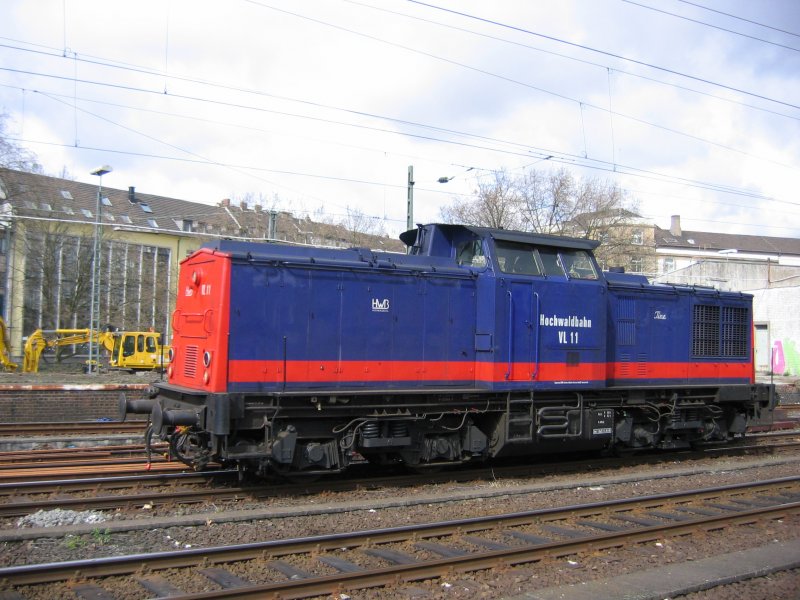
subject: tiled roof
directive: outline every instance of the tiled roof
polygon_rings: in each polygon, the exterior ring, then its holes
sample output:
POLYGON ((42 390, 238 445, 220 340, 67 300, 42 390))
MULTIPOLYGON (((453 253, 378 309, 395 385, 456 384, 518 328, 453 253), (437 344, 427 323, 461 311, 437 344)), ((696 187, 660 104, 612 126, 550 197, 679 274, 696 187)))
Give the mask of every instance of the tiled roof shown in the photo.
MULTIPOLYGON (((12 205, 15 214, 76 222, 95 223, 96 215, 98 186, 59 178, 2 169, 0 175, 7 198, 0 201, 12 205)), ((124 227, 152 229, 157 231, 180 232, 183 227, 174 220, 216 218, 220 208, 211 206, 133 191, 133 202, 129 200, 129 191, 103 187, 101 213, 103 222, 124 227)))
MULTIPOLYGON (((104 200, 101 209, 102 223, 124 230, 170 233, 176 235, 204 234, 236 238, 267 239, 269 230, 270 211, 257 207, 225 200, 215 206, 173 198, 142 193, 135 189, 121 190, 103 186, 101 195, 104 200)), ((79 182, 13 170, 0 169, 0 204, 20 216, 93 224, 97 205, 98 184, 79 182)), ((361 245, 402 252, 404 246, 400 241, 378 236, 365 235, 354 244, 352 236, 341 226, 317 223, 304 219, 298 219, 285 211, 276 214, 277 224, 277 240, 321 245, 361 245)))
POLYGON ((734 249, 741 252, 788 255, 800 255, 800 239, 749 235, 716 233, 693 231, 682 231, 680 236, 673 235, 670 231, 655 227, 655 240, 657 248, 692 249, 696 250, 715 251, 734 249))

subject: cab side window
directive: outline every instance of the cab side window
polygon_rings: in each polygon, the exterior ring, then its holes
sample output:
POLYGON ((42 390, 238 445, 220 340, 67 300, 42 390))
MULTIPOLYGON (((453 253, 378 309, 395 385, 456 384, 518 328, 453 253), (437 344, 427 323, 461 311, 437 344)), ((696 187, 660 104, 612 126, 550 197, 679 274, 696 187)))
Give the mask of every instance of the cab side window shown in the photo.
POLYGON ((561 261, 557 251, 552 248, 539 248, 538 252, 543 265, 545 275, 552 276, 564 276, 565 274, 561 264, 561 261))
POLYGON ((134 354, 135 350, 135 340, 134 336, 126 336, 123 342, 123 347, 122 351, 124 356, 130 356, 134 354))
POLYGON ((480 239, 475 239, 464 242, 457 247, 456 258, 458 265, 482 268, 486 266, 486 258, 483 251, 483 246, 480 239))
POLYGON ((499 267, 504 273, 528 275, 541 275, 541 270, 536 260, 534 248, 530 245, 518 243, 502 241, 497 241, 496 245, 499 267))
POLYGON ((570 278, 597 280, 597 273, 588 253, 582 250, 571 250, 569 251, 561 251, 561 255, 564 265, 565 270, 570 278))

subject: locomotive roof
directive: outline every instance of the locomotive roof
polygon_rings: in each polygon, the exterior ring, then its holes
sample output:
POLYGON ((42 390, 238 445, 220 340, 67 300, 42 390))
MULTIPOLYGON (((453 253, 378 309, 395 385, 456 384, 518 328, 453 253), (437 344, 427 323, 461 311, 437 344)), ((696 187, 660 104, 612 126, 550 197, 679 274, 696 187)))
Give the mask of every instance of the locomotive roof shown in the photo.
POLYGON ((601 244, 599 241, 587 239, 553 235, 530 233, 499 229, 474 227, 468 227, 466 228, 483 237, 491 237, 498 240, 518 242, 539 245, 565 247, 592 250, 601 244))
MULTIPOLYGON (((491 238, 496 240, 507 241, 545 246, 591 250, 600 245, 600 241, 580 238, 525 232, 495 228, 447 224, 430 224, 422 227, 438 228, 444 231, 467 230, 482 238, 491 238)), ((406 245, 411 246, 417 241, 418 228, 401 233, 400 238, 406 245)))

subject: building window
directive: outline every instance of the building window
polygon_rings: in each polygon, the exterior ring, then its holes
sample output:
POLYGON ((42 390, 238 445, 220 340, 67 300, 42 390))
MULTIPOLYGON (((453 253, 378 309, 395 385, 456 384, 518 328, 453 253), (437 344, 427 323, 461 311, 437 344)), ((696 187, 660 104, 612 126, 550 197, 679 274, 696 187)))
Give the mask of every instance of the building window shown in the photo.
POLYGON ((193 221, 189 219, 173 219, 175 224, 178 229, 184 232, 193 232, 197 230, 193 225, 193 221))
POLYGON ((108 197, 102 197, 101 200, 103 205, 106 206, 110 207, 113 205, 108 197))
POLYGON ((153 228, 158 228, 159 226, 156 220, 152 218, 151 218, 147 220, 149 226, 153 228))
POLYGON ((664 259, 663 264, 663 273, 669 273, 675 270, 675 258, 669 257, 664 259))
POLYGON ((630 268, 632 272, 637 273, 642 273, 643 269, 643 261, 641 257, 635 257, 630 260, 630 268))
POLYGON ((60 192, 62 197, 65 199, 69 200, 73 200, 73 198, 69 190, 61 190, 60 192))
POLYGON ((85 217, 90 218, 92 218, 93 217, 93 213, 88 209, 83 208, 81 211, 85 217))
POLYGON ((151 213, 153 212, 151 208, 147 203, 142 202, 139 204, 142 210, 146 213, 151 213))
POLYGON ((67 206, 63 206, 62 208, 64 213, 71 215, 75 214, 74 213, 74 209, 73 211, 72 207, 67 206))
POLYGON ((643 234, 642 230, 634 230, 632 236, 632 243, 636 245, 642 245, 643 243, 643 234))
POLYGON ((132 220, 129 216, 125 215, 121 215, 120 218, 121 221, 125 223, 130 224, 132 223, 132 220))

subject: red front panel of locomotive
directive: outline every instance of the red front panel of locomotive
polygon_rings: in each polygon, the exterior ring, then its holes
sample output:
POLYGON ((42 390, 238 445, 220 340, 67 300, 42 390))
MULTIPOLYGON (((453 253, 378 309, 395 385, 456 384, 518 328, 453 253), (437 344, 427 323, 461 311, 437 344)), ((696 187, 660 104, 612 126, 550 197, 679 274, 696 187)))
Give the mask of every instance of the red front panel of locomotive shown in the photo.
POLYGON ((227 254, 202 248, 181 262, 175 311, 172 317, 172 360, 168 372, 168 382, 173 385, 211 392, 224 392, 227 388, 228 337, 229 323, 230 258, 227 254))

